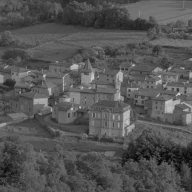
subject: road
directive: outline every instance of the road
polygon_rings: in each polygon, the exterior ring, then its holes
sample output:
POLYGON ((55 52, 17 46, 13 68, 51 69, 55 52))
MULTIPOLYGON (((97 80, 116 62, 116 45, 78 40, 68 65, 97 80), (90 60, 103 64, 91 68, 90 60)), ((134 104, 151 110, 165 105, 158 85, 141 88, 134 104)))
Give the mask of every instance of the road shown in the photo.
POLYGON ((189 131, 184 128, 182 127, 184 126, 176 126, 161 124, 152 122, 140 120, 138 120, 136 121, 140 123, 152 125, 159 126, 167 128, 169 128, 180 131, 186 132, 190 134, 192 134, 192 131, 189 131))

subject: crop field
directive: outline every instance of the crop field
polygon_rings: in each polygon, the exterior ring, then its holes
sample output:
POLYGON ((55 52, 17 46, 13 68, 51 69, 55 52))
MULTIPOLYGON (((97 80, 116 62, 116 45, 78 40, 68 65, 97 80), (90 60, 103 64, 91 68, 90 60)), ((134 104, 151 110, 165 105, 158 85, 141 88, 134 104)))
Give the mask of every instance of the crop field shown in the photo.
POLYGON ((160 22, 164 24, 168 22, 171 22, 176 20, 179 19, 190 20, 188 19, 192 18, 192 1, 185 1, 185 9, 183 9, 183 1, 181 0, 179 1, 144 1, 132 4, 130 4, 125 6, 129 11, 132 19, 135 19, 139 17, 139 10, 140 12, 140 17, 145 19, 149 19, 149 16, 153 16, 160 22))

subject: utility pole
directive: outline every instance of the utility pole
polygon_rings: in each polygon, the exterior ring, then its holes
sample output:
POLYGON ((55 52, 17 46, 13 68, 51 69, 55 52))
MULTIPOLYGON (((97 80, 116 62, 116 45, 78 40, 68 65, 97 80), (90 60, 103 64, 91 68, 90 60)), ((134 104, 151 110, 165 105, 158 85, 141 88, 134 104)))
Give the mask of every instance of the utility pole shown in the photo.
POLYGON ((183 0, 183 11, 185 8, 185 0, 183 0))

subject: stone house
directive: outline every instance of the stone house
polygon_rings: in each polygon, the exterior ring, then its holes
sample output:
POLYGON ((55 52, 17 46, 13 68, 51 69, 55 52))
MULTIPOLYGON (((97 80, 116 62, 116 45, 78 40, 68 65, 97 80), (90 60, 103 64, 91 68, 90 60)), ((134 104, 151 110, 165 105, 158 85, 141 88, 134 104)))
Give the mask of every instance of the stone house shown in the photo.
POLYGON ((115 101, 103 100, 94 104, 90 107, 89 122, 89 134, 94 135, 103 135, 111 137, 122 137, 128 135, 128 133, 132 130, 129 130, 130 120, 130 107, 129 105, 119 101, 115 101))

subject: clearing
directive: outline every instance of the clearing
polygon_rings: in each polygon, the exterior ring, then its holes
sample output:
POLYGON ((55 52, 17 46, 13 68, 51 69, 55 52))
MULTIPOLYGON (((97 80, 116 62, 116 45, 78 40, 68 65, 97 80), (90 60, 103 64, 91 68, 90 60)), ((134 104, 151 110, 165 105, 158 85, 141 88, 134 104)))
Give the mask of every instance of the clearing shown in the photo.
POLYGON ((126 150, 124 150, 122 145, 114 143, 105 143, 93 141, 81 141, 79 138, 75 137, 66 136, 62 138, 53 138, 50 134, 45 128, 41 126, 37 120, 33 119, 29 120, 27 120, 17 124, 12 125, 8 125, 0 128, 0 137, 17 136, 23 141, 27 142, 33 145, 34 149, 38 151, 41 150, 47 152, 53 152, 56 145, 62 145, 64 151, 86 152, 96 151, 97 152, 104 152, 111 151, 115 152, 115 156, 117 157, 121 157, 122 153, 126 150))
POLYGON ((132 19, 137 19, 139 16, 139 10, 140 12, 140 17, 144 19, 149 19, 149 16, 154 16, 157 20, 163 24, 164 24, 181 19, 186 21, 192 18, 191 9, 192 11, 192 2, 190 1, 185 1, 185 9, 183 9, 183 1, 181 0, 179 1, 143 1, 136 3, 131 4, 124 6, 128 9, 132 19))

